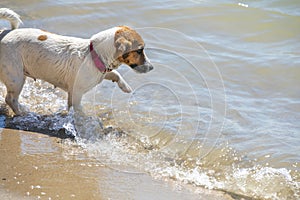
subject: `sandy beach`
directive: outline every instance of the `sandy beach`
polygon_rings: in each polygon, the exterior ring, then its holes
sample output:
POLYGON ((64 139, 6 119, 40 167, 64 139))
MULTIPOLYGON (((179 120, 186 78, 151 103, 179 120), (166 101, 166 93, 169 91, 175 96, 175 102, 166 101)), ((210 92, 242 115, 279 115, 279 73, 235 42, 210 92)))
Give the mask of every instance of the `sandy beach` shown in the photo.
POLYGON ((229 195, 216 191, 208 190, 200 188, 196 191, 193 187, 183 185, 175 184, 169 180, 163 181, 154 179, 146 173, 127 173, 112 169, 87 156, 85 151, 74 142, 38 133, 6 129, 2 129, 0 136, 0 158, 1 162, 0 169, 0 199, 85 199, 190 199, 232 199, 229 195))

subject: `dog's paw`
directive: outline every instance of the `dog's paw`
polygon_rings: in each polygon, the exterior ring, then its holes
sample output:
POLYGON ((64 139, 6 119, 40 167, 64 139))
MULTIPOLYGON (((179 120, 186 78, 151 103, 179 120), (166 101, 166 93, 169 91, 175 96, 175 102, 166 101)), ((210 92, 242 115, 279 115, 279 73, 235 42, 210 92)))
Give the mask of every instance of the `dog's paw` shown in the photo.
POLYGON ((29 108, 23 105, 20 105, 19 103, 18 110, 15 111, 15 115, 18 116, 24 116, 28 114, 29 112, 30 114, 30 112, 29 108))
POLYGON ((121 90, 126 93, 131 93, 132 91, 131 87, 123 80, 121 78, 119 82, 118 80, 118 85, 121 90))

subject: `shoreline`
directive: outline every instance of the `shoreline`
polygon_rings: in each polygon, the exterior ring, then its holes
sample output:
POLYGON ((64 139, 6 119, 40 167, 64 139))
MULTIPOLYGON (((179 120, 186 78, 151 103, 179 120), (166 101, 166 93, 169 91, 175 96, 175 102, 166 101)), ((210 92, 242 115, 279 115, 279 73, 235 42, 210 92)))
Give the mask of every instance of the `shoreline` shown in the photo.
POLYGON ((234 198, 224 192, 205 189, 177 183, 167 180, 166 181, 156 180, 146 173, 137 174, 120 172, 102 164, 97 160, 87 156, 85 150, 62 139, 38 133, 7 129, 2 129, 0 136, 0 159, 2 163, 0 167, 0 199, 67 199, 190 199, 212 199, 229 200, 234 198))

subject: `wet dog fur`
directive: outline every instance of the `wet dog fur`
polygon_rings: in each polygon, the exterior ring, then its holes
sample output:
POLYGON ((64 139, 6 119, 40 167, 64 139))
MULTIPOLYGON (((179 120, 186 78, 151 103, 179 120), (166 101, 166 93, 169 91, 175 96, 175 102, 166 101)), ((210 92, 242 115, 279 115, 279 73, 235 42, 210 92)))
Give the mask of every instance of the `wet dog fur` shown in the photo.
POLYGON ((146 73, 154 68, 151 64, 144 51, 145 44, 141 36, 134 30, 126 26, 115 27, 95 34, 90 39, 86 39, 64 36, 48 32, 43 30, 30 28, 18 28, 22 22, 18 14, 11 10, 6 8, 0 8, 0 18, 8 20, 11 24, 11 30, 6 30, 0 31, 0 79, 5 85, 7 89, 7 94, 5 100, 7 104, 11 107, 15 114, 19 115, 23 114, 18 99, 23 87, 26 77, 30 77, 34 79, 41 79, 50 83, 64 90, 68 93, 68 108, 73 106, 75 110, 80 110, 80 104, 82 95, 98 84, 104 79, 115 81, 123 91, 128 93, 132 91, 130 87, 116 70, 122 64, 126 64, 138 73, 146 73), (90 45, 92 44, 95 51, 105 66, 107 71, 102 72, 97 69, 93 60, 90 54, 90 45))

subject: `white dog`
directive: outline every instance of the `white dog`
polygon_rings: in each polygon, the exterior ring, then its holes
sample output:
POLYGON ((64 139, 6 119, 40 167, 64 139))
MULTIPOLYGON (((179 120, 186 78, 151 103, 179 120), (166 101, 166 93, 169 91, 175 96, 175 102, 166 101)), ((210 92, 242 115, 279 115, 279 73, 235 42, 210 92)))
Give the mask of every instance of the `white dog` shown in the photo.
POLYGON ((69 109, 72 105, 75 110, 80 108, 80 102, 83 94, 105 79, 111 80, 117 82, 119 87, 125 92, 131 92, 131 88, 116 70, 121 64, 125 64, 129 66, 137 72, 145 73, 153 69, 144 52, 144 42, 140 35, 132 29, 125 26, 115 27, 96 34, 89 39, 85 39, 63 36, 37 29, 27 28, 17 29, 22 22, 18 14, 7 8, 0 8, 0 17, 11 22, 11 30, 6 30, 0 31, 0 80, 6 85, 7 93, 5 100, 7 104, 11 107, 15 114, 20 115, 22 113, 19 107, 18 98, 23 87, 26 76, 36 79, 42 79, 68 92, 68 103, 69 109))

